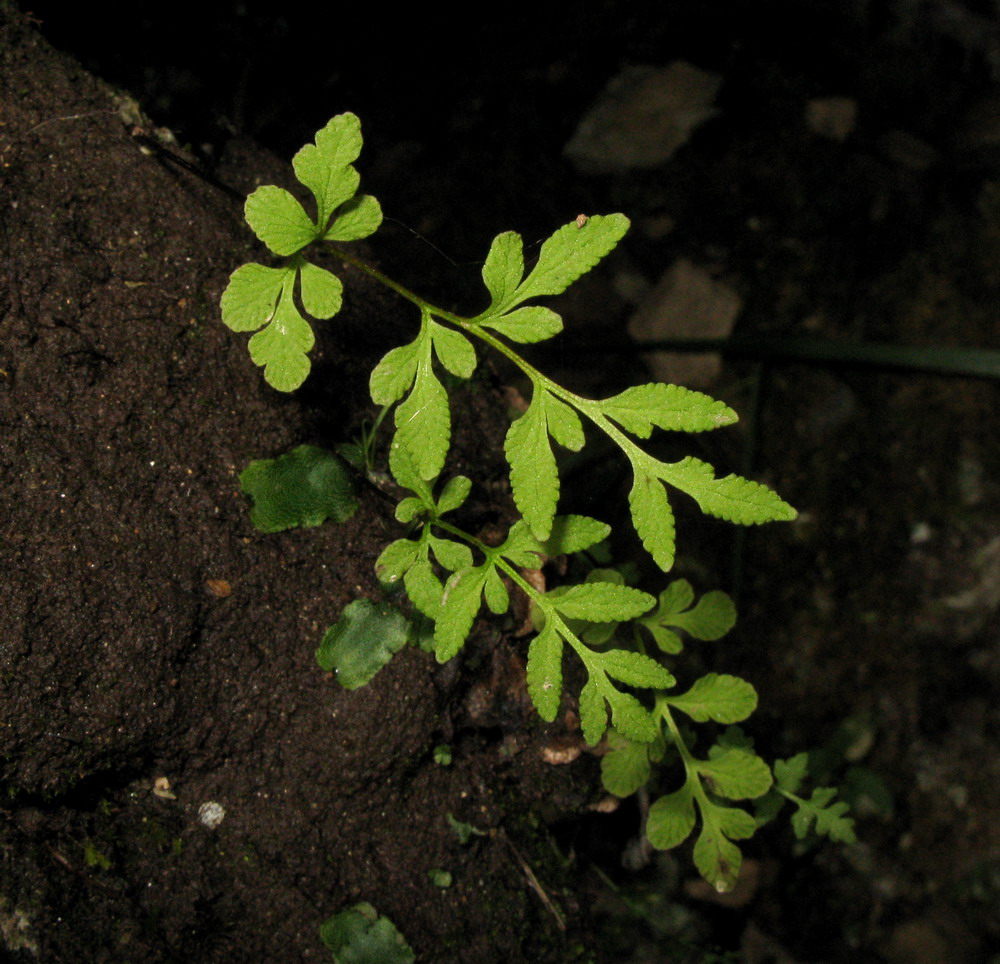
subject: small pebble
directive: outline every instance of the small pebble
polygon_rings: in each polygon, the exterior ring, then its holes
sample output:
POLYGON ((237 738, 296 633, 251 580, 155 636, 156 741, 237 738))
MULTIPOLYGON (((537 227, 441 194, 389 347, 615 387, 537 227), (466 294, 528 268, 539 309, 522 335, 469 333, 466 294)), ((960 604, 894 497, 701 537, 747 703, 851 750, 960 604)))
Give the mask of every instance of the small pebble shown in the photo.
POLYGON ((221 823, 225 817, 226 812, 224 807, 220 804, 213 801, 202 803, 198 810, 198 818, 200 823, 210 829, 216 829, 221 823))

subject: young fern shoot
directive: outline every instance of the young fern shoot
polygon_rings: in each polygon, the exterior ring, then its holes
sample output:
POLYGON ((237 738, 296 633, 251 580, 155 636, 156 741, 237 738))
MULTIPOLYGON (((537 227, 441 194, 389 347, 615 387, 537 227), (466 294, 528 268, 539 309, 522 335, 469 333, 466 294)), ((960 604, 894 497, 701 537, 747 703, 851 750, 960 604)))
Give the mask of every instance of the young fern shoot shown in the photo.
MULTIPOLYGON (((738 678, 708 674, 681 696, 668 695, 676 684, 673 673, 645 650, 643 629, 664 655, 681 650, 680 629, 697 638, 718 638, 732 625, 729 597, 711 593, 691 610, 691 587, 675 582, 658 599, 609 576, 542 593, 523 574, 542 567, 545 559, 586 550, 608 537, 610 526, 585 516, 559 515, 560 475, 553 444, 577 452, 586 444, 585 423, 609 437, 627 458, 633 477, 628 501, 634 530, 657 566, 667 572, 675 560, 675 528, 669 493, 672 488, 691 496, 704 513, 742 525, 794 519, 796 511, 769 488, 736 475, 717 477, 711 465, 692 457, 665 463, 641 447, 654 431, 703 432, 733 424, 738 416, 725 404, 697 391, 662 383, 638 385, 607 399, 587 399, 556 383, 529 363, 515 347, 552 339, 564 329, 560 315, 534 300, 560 294, 613 250, 630 226, 624 214, 576 218, 548 237, 529 271, 520 235, 503 232, 491 244, 482 272, 489 306, 468 318, 436 307, 338 246, 335 255, 393 290, 416 307, 420 323, 412 342, 389 350, 370 374, 371 401, 395 413, 388 468, 405 495, 395 515, 410 531, 383 549, 375 568, 384 584, 402 583, 414 607, 434 622, 433 649, 439 662, 451 659, 462 649, 483 606, 496 615, 509 610, 511 586, 530 598, 537 631, 527 652, 527 689, 542 720, 554 721, 564 698, 563 657, 569 652, 583 663, 587 679, 577 697, 581 731, 592 746, 609 732, 612 751, 605 759, 605 780, 612 792, 631 793, 649 777, 650 767, 673 745, 687 774, 683 787, 653 804, 648 833, 653 846, 673 846, 686 838, 701 816, 694 860, 705 877, 723 890, 733 886, 741 855, 733 841, 751 835, 756 823, 749 813, 719 800, 760 798, 772 787, 771 770, 748 748, 718 744, 704 761, 695 757, 673 715, 679 711, 697 722, 732 723, 746 718, 757 704, 753 687, 738 678), (505 433, 513 500, 521 516, 499 546, 489 546, 444 518, 465 502, 473 483, 463 475, 440 481, 450 447, 452 416, 441 370, 467 380, 478 366, 477 342, 507 357, 532 383, 530 404, 505 433), (618 625, 632 625, 632 638, 623 642, 614 636, 618 625), (632 690, 652 694, 646 702, 632 690)), ((315 198, 314 217, 288 192, 273 186, 260 187, 246 200, 246 218, 257 237, 284 262, 280 268, 248 263, 234 272, 222 298, 222 319, 233 331, 250 331, 249 352, 272 387, 288 393, 301 385, 309 373, 314 336, 308 318, 329 319, 341 308, 342 284, 337 275, 306 260, 310 246, 360 240, 376 231, 383 215, 376 199, 358 193, 359 175, 353 166, 362 146, 358 117, 348 113, 333 118, 293 159, 294 174, 315 198)), ((403 642, 394 623, 391 644, 358 658, 356 648, 379 634, 381 614, 360 608, 329 631, 319 654, 321 666, 343 670, 352 685, 363 685, 403 642)), ((798 783, 789 776, 778 790, 821 828, 826 797, 811 803, 796 795, 798 783)))

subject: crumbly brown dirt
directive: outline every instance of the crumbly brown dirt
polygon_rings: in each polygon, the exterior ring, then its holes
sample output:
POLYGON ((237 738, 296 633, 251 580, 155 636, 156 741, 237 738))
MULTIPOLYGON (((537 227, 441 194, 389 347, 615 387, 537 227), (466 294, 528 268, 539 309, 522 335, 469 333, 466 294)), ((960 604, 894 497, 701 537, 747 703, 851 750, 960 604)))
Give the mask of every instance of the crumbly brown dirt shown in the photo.
MULTIPOLYGON (((521 840, 522 815, 543 808, 551 819, 584 805, 594 785, 541 762, 535 737, 524 731, 499 754, 503 730, 530 719, 520 704, 498 716, 492 696, 479 694, 474 721, 460 728, 466 688, 491 682, 489 652, 508 646, 491 636, 469 651, 485 670, 442 673, 424 652, 404 651, 367 688, 347 693, 317 667, 313 653, 321 634, 351 599, 378 595, 372 564, 395 525, 384 501, 366 489, 357 515, 344 525, 265 537, 251 529, 236 475, 251 459, 280 453, 298 443, 346 440, 366 416, 364 384, 394 306, 349 271, 345 314, 319 347, 311 388, 290 399, 266 389, 240 343, 218 323, 217 303, 229 273, 250 251, 239 204, 194 176, 161 163, 134 139, 135 107, 48 45, 17 16, 0 27, 0 170, 4 208, 0 231, 0 489, 3 493, 0 618, 0 915, 5 959, 59 962, 323 960, 317 926, 337 910, 364 899, 392 918, 424 960, 495 962, 550 959, 562 935, 528 883, 521 860, 534 860, 535 833, 521 840), (446 820, 449 814, 484 831, 463 847, 446 820), (226 811, 215 830, 199 822, 199 808, 214 801, 226 811), (432 750, 439 742, 455 745, 452 765, 435 765, 432 750), (435 867, 451 872, 454 885, 441 889, 427 875, 435 867)), ((490 465, 480 448, 503 437, 498 389, 482 380, 462 406, 470 421, 456 440, 456 464, 490 465)), ((268 160, 260 152, 227 172, 238 188, 266 175, 268 160)), ((479 493, 481 524, 500 512, 479 493)))

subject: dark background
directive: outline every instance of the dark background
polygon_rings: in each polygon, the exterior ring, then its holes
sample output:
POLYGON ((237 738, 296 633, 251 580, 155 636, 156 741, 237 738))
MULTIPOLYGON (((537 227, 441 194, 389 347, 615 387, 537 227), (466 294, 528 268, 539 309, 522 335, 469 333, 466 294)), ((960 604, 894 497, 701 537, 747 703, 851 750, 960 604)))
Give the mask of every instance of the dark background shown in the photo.
MULTIPOLYGON (((270 3, 212 3, 151 8, 144 5, 33 3, 31 8, 51 42, 72 52, 93 72, 132 91, 150 116, 211 163, 234 136, 249 136, 288 159, 333 114, 353 110, 362 120, 367 145, 359 163, 366 189, 379 196, 386 214, 420 233, 460 265, 482 260, 491 238, 500 230, 519 229, 530 242, 580 213, 654 204, 679 222, 664 250, 653 251, 646 260, 661 265, 685 245, 734 244, 748 215, 786 221, 809 203, 835 198, 816 226, 832 232, 867 220, 871 180, 899 175, 843 163, 844 157, 817 159, 796 145, 796 179, 791 183, 776 156, 801 136, 803 104, 811 97, 836 94, 860 100, 860 122, 851 144, 871 143, 889 127, 900 128, 948 155, 956 151, 963 111, 992 85, 990 18, 988 2, 906 4, 899 2, 682 2, 605 2, 474 5, 448 14, 433 6, 405 6, 397 13, 376 4, 322 4, 305 11, 270 3), (701 128, 673 165, 631 179, 580 175, 562 156, 563 147, 602 88, 628 64, 666 65, 679 58, 723 76, 719 116, 701 128), (831 191, 829 181, 852 177, 858 207, 844 209, 843 191, 831 191), (973 20, 972 36, 957 36, 948 19, 951 7, 973 20), (722 172, 721 196, 719 164, 736 153, 741 169, 722 172)), ((419 274, 434 274, 448 263, 418 243, 407 248, 419 274)), ((885 219, 904 235, 913 228, 913 216, 885 219)), ((407 231, 391 220, 381 238, 407 231)))

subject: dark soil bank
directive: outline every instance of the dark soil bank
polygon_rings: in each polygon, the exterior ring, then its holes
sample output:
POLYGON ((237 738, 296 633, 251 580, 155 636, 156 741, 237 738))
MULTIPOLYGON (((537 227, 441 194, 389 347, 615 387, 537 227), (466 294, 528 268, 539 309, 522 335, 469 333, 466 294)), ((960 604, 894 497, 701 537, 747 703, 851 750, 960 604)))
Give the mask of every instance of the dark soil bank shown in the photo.
MULTIPOLYGON (((788 362, 791 336, 861 344, 1000 349, 1000 22, 990 4, 956 0, 815 3, 593 2, 564 17, 555 4, 484 12, 461 41, 434 23, 427 43, 409 20, 390 31, 379 8, 312 22, 258 3, 205 5, 198 20, 142 12, 121 20, 42 1, 25 17, 0 4, 0 961, 54 964, 329 962, 317 927, 335 912, 364 900, 392 919, 423 962, 488 962, 996 964, 1000 950, 1000 654, 1000 399, 995 378, 942 377, 910 368, 788 362), (699 884, 688 847, 650 859, 629 842, 640 827, 641 804, 607 814, 593 754, 580 754, 572 713, 544 728, 527 703, 517 626, 482 619, 460 660, 447 667, 408 647, 368 687, 348 693, 316 666, 321 633, 354 598, 380 598, 372 562, 397 529, 389 502, 367 486, 349 523, 267 536, 252 529, 237 476, 251 459, 352 439, 371 415, 366 384, 374 360, 414 331, 413 314, 344 265, 345 311, 319 330, 312 377, 293 397, 271 391, 219 317, 218 301, 232 268, 260 254, 230 193, 161 156, 145 138, 212 167, 215 179, 243 195, 261 182, 292 185, 288 157, 334 113, 358 112, 367 137, 358 170, 391 217, 366 252, 401 281, 453 308, 480 296, 479 265, 494 233, 520 229, 529 245, 578 215, 624 210, 635 226, 618 251, 561 302, 568 332, 531 358, 572 389, 591 394, 649 377, 635 351, 622 352, 628 319, 678 266, 705 283, 687 301, 694 315, 712 322, 714 285, 723 285, 746 356, 716 366, 706 389, 741 412, 741 426, 683 441, 683 450, 772 485, 800 511, 797 522, 738 533, 679 508, 679 576, 738 595, 741 622, 728 640, 688 651, 676 673, 740 672, 759 690, 761 707, 746 727, 767 759, 813 750, 816 770, 854 804, 857 845, 799 844, 781 817, 749 843, 742 887, 721 899, 699 884), (719 89, 691 138, 654 165, 587 171, 561 153, 603 86, 632 65, 661 66, 695 63, 719 89), (338 69, 314 70, 336 42, 348 48, 338 69), (482 831, 462 844, 448 817, 482 831), (434 762, 439 745, 451 746, 452 764, 434 762)), ((455 403, 454 467, 477 480, 467 525, 486 533, 512 519, 501 446, 508 418, 507 371, 486 365, 455 403)), ((603 456, 567 465, 562 505, 619 524, 625 478, 603 456)))
MULTIPOLYGON (((320 374, 336 374, 336 391, 287 400, 266 388, 237 341, 219 325, 217 303, 229 272, 250 250, 238 203, 196 178, 161 165, 132 136, 136 106, 57 53, 15 16, 0 33, 0 102, 3 199, 0 361, 0 483, 3 499, 0 749, 3 795, 0 830, 2 958, 50 961, 322 961, 317 926, 338 908, 364 899, 395 920, 424 960, 482 962, 551 959, 559 930, 529 887, 518 859, 521 817, 543 805, 548 819, 579 810, 594 787, 588 778, 577 795, 569 768, 543 767, 528 735, 501 757, 488 705, 477 719, 490 739, 452 724, 463 713, 457 673, 441 678, 431 657, 407 651, 364 690, 348 694, 318 669, 313 654, 321 632, 351 599, 377 594, 372 566, 393 523, 382 502, 367 496, 350 524, 264 538, 251 529, 235 475, 253 457, 278 453, 339 423, 344 437, 366 412, 343 407, 337 399, 365 400, 365 366, 384 345, 364 341, 385 303, 354 276, 339 336, 317 355, 320 374), (488 833, 461 847, 446 818, 449 814, 488 833), (433 763, 433 746, 455 740, 455 762, 447 768, 433 763), (222 805, 225 819, 212 830, 198 818, 206 803, 222 805), (455 883, 444 890, 427 878, 433 868, 448 868, 455 883)), ((227 174, 238 187, 270 174, 262 158, 227 174)), ((502 427, 483 423, 476 437, 502 439, 502 427)))

